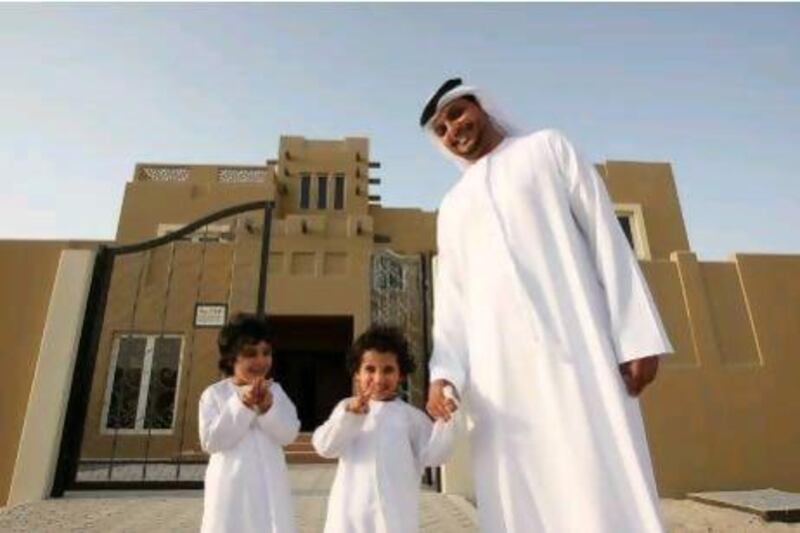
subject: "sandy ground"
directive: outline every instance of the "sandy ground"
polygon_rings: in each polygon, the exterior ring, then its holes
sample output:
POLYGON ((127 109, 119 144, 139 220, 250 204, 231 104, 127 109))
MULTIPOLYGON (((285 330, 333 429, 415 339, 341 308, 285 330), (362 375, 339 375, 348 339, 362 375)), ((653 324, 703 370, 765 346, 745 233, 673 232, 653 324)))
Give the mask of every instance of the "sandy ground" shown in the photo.
MULTIPOLYGON (((166 533, 198 530, 203 501, 198 493, 184 494, 169 493, 160 496, 148 495, 120 495, 112 497, 92 495, 28 504, 0 510, 0 532, 75 532, 80 531, 103 532, 151 532, 166 533)), ((668 532, 767 532, 800 531, 800 524, 766 523, 756 516, 732 510, 717 508, 686 500, 664 500, 662 503, 668 532)), ((468 533, 477 532, 474 513, 464 500, 426 493, 423 497, 421 520, 421 531, 428 533, 468 533)), ((300 533, 322 532, 325 508, 325 496, 297 496, 298 528, 300 533)))
POLYGON ((703 504, 689 500, 673 500, 667 499, 662 501, 662 510, 668 531, 674 532, 753 532, 766 531, 771 532, 800 531, 800 524, 768 523, 755 515, 730 509, 703 504))
MULTIPOLYGON (((98 493, 77 492, 60 499, 49 500, 0 509, 0 532, 149 532, 167 533, 198 530, 202 511, 202 491, 140 492, 115 491, 98 493)), ((765 523, 757 516, 729 509, 720 508, 687 500, 666 499, 661 502, 667 529, 671 532, 719 532, 800 531, 800 524, 765 523)), ((309 466, 291 467, 291 479, 295 502, 298 533, 313 533, 322 531, 328 490, 333 478, 333 466, 309 466)), ((424 491, 421 499, 420 528, 423 533, 477 533, 475 509, 465 499, 424 491)))

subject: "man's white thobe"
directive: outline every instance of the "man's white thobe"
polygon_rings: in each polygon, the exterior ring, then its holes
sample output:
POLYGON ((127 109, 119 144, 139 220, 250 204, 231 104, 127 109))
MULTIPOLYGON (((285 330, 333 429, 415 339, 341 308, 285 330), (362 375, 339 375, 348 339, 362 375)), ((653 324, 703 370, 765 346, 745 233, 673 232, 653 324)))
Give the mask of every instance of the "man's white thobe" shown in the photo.
POLYGON ((509 138, 491 153, 470 166, 442 202, 437 222, 438 266, 434 297, 434 346, 429 379, 448 379, 466 398, 474 425, 470 434, 480 527, 485 532, 661 532, 656 491, 638 400, 628 396, 617 365, 630 360, 672 351, 643 275, 619 224, 602 180, 591 165, 582 160, 565 137, 549 129, 523 137, 509 138))
POLYGON ((273 397, 273 404, 265 414, 259 414, 242 404, 237 388, 229 378, 209 386, 202 394, 199 405, 199 426, 201 446, 210 456, 205 478, 204 497, 204 509, 201 531, 205 533, 291 533, 295 531, 293 508, 287 470, 282 446, 289 444, 296 438, 300 425, 294 405, 279 385, 273 382, 270 387, 273 397))
POLYGON ((347 412, 348 398, 337 405, 329 419, 313 433, 312 442, 315 449, 322 457, 339 459, 336 476, 330 495, 324 533, 409 533, 419 531, 419 495, 423 467, 441 464, 452 449, 455 429, 455 418, 448 423, 439 422, 435 424, 420 410, 400 400, 369 402, 369 412, 364 415, 347 412))

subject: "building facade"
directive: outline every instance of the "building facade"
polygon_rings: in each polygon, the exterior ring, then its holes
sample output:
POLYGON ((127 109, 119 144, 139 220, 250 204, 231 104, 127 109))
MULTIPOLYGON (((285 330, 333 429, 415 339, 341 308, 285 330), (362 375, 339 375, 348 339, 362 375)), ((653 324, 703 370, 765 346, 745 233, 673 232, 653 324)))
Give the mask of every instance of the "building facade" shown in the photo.
MULTIPOLYGON (((236 312, 256 310, 262 258, 266 258, 266 310, 276 330, 274 375, 296 403, 304 432, 311 431, 326 418, 337 401, 351 392, 344 361, 349 344, 373 321, 395 323, 407 332, 420 368, 406 389, 409 400, 422 405, 425 389, 435 257, 435 212, 383 207, 376 192, 378 163, 371 160, 367 138, 324 141, 282 136, 277 157, 260 166, 139 163, 126 187, 115 243, 1 243, 4 296, 41 303, 25 325, 2 332, 12 354, 26 364, 6 376, 13 376, 14 406, 1 419, 7 462, 0 465, 0 502, 5 500, 12 475, 22 470, 18 457, 23 426, 29 423, 23 391, 35 389, 34 368, 45 363, 33 349, 47 328, 43 308, 50 285, 32 281, 24 255, 45 254, 49 266, 60 250, 108 244, 117 247, 153 240, 223 209, 258 201, 271 202, 269 253, 263 255, 264 209, 257 207, 212 221, 175 240, 114 257, 103 304, 87 314, 84 328, 98 325, 91 369, 82 368, 85 403, 82 413, 76 482, 201 480, 204 460, 197 437, 197 402, 204 388, 218 379, 216 337, 221 322, 236 312), (8 280, 31 279, 23 287, 8 280)), ((739 255, 726 262, 700 262, 691 251, 670 164, 609 161, 597 166, 615 203, 618 218, 642 266, 677 353, 665 361, 659 378, 642 399, 659 489, 666 496, 697 490, 763 487, 800 489, 800 461, 792 451, 800 444, 800 427, 792 423, 800 398, 790 376, 800 375, 800 256, 739 255)), ((467 462, 457 458, 446 469, 454 491, 470 494, 467 462)))

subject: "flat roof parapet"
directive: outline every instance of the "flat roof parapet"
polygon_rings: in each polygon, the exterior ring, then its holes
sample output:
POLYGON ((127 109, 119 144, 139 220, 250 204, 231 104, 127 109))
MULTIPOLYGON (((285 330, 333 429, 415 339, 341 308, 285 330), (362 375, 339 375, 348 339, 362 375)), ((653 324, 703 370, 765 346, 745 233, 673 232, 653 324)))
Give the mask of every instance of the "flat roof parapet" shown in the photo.
POLYGON ((177 183, 212 179, 217 182, 229 184, 242 183, 264 183, 268 181, 270 166, 238 165, 191 165, 173 164, 145 163, 136 165, 134 176, 134 181, 141 182, 177 183))

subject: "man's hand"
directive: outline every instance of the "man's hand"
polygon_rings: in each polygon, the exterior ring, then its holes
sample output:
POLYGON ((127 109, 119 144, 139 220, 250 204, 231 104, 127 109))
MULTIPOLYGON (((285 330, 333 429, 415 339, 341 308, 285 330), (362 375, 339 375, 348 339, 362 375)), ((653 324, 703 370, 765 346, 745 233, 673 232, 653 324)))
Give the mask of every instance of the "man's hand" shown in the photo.
POLYGON ((628 392, 631 396, 635 397, 639 396, 646 386, 650 384, 655 378, 658 370, 659 360, 659 356, 651 356, 634 360, 619 365, 620 371, 628 392))
POLYGON ((458 408, 457 403, 445 393, 445 388, 450 387, 455 390, 452 384, 446 380, 441 379, 433 381, 430 385, 427 404, 426 408, 429 414, 435 419, 442 419, 448 422, 453 414, 458 408))

